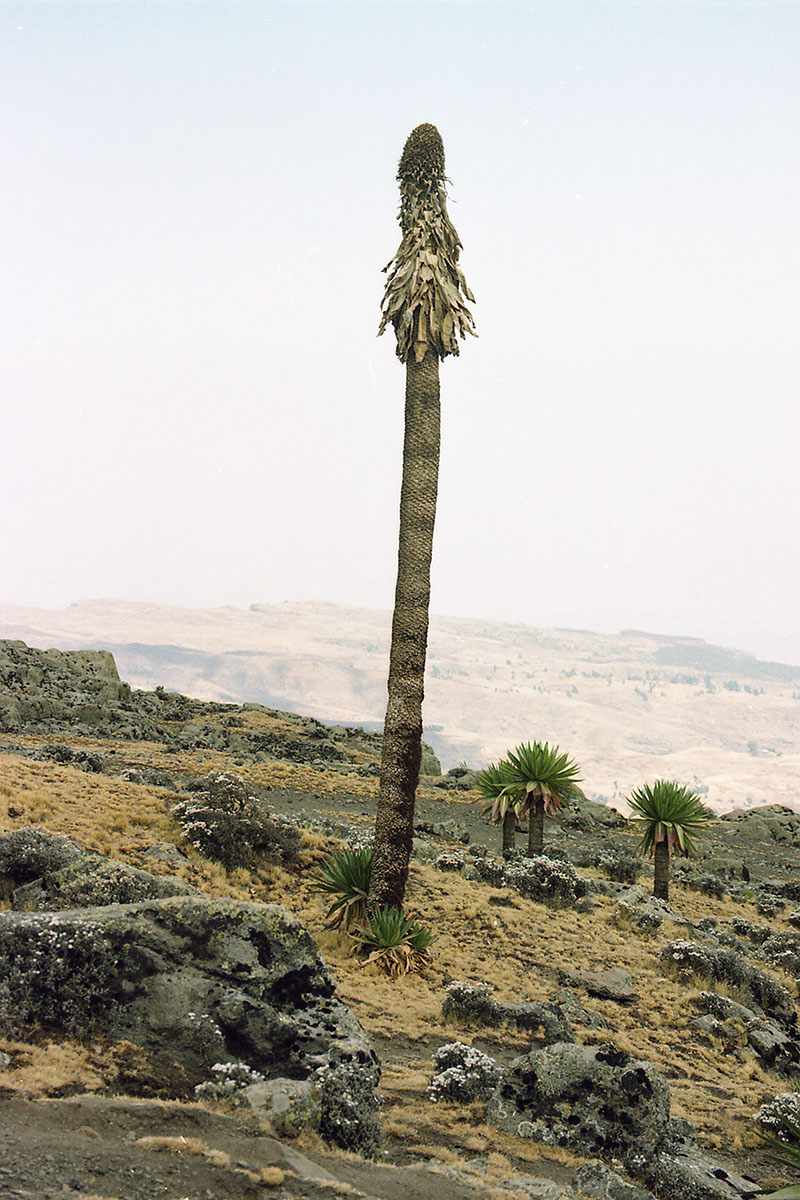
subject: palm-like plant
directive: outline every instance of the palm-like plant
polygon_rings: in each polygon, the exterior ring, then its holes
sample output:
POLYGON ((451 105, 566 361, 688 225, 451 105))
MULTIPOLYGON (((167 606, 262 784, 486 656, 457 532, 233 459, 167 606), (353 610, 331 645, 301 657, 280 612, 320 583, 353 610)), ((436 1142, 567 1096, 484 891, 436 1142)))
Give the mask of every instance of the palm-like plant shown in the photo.
POLYGON ((581 777, 579 765, 556 746, 551 746, 547 743, 534 742, 522 744, 508 754, 508 762, 513 782, 512 787, 516 798, 515 807, 518 816, 528 818, 528 854, 532 856, 541 854, 543 849, 545 814, 555 815, 568 800, 582 794, 577 785, 581 777))
POLYGON ((503 759, 476 773, 475 782, 484 802, 484 813, 495 824, 502 825, 502 848, 504 856, 510 854, 515 848, 517 817, 516 806, 517 796, 514 786, 516 778, 508 760, 503 759))
POLYGON ((668 901, 670 852, 674 850, 677 854, 686 856, 695 850, 694 836, 702 830, 714 816, 703 804, 699 796, 688 788, 669 780, 658 780, 651 784, 645 784, 632 792, 626 800, 633 812, 632 819, 642 828, 642 837, 638 847, 640 854, 654 857, 654 896, 668 901))
POLYGON ((372 846, 355 849, 344 849, 326 859, 310 876, 310 887, 312 891, 333 898, 327 913, 328 927, 349 929, 350 925, 364 920, 373 858, 372 846))
POLYGON ((473 320, 464 300, 474 300, 458 264, 461 242, 447 214, 443 143, 436 126, 425 124, 416 127, 407 139, 399 165, 401 245, 386 269, 388 273, 379 334, 391 323, 397 338, 396 354, 406 366, 405 432, 401 494, 398 568, 392 628, 387 705, 383 739, 380 789, 375 828, 375 850, 369 898, 370 912, 379 906, 402 907, 413 840, 414 809, 421 761, 423 684, 427 645, 432 548, 437 496, 440 433, 439 360, 450 354, 459 354, 459 338, 472 331, 473 320))
POLYGON ((391 907, 378 907, 369 916, 364 925, 358 926, 355 931, 358 952, 364 955, 367 963, 377 962, 390 975, 407 974, 422 967, 430 958, 429 948, 433 939, 432 932, 399 910, 391 907))

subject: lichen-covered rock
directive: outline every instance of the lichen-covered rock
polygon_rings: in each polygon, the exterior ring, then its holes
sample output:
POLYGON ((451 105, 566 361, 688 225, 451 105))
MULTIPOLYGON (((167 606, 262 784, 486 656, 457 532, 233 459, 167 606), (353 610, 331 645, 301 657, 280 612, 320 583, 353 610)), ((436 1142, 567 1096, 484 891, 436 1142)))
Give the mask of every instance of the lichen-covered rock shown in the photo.
POLYGON ((613 967, 596 971, 571 968, 562 968, 559 973, 562 981, 573 986, 583 987, 592 995, 600 998, 613 1000, 619 1003, 629 1003, 639 998, 632 986, 630 973, 623 968, 613 967))
POLYGON ((603 1158, 618 1157, 625 1161, 629 1155, 651 1154, 665 1142, 670 1130, 670 1097, 666 1082, 651 1064, 636 1059, 612 1046, 590 1047, 574 1044, 553 1044, 512 1061, 487 1106, 487 1121, 515 1135, 565 1147, 603 1158))
MULTIPOLYGON (((765 1066, 778 1070, 785 1074, 795 1076, 800 1075, 800 1043, 778 1022, 764 1017, 724 995, 709 991, 701 991, 695 1003, 701 1012, 708 1014, 719 1022, 737 1021, 749 1046, 762 1060, 765 1066)), ((719 1032, 712 1025, 709 1030, 712 1034, 719 1032)))
POLYGON ((643 933, 652 933, 662 925, 665 921, 680 925, 688 925, 686 919, 671 905, 665 900, 655 897, 639 885, 635 885, 617 895, 616 920, 622 919, 631 923, 643 933))
POLYGON ((647 1186, 653 1189, 662 1200, 754 1200, 763 1190, 753 1180, 745 1178, 729 1167, 714 1159, 692 1144, 685 1144, 662 1152, 643 1164, 642 1177, 647 1186))
POLYGON ((322 1067, 330 1069, 322 1093, 333 1095, 329 1108, 354 1097, 348 1123, 326 1116, 323 1134, 363 1153, 377 1142, 375 1086, 380 1067, 367 1039, 349 1010, 335 998, 333 981, 313 939, 297 919, 278 906, 190 896, 56 913, 0 912, 0 1030, 11 1034, 33 1023, 74 1036, 85 1033, 137 1046, 149 1090, 179 1097, 191 1095, 195 1086, 209 1079, 216 1063, 241 1062, 265 1078, 308 1079, 322 1067))
POLYGON ((508 1024, 518 1029, 541 1037, 546 1043, 575 1041, 569 1022, 560 1007, 556 1003, 531 1001, 517 1002, 504 1002, 496 1000, 489 985, 455 981, 446 987, 446 994, 442 1006, 442 1017, 468 1024, 476 1024, 493 1027, 508 1024))
POLYGON ((0 837, 0 888, 9 895, 12 909, 24 911, 52 911, 112 904, 130 903, 176 895, 200 894, 197 889, 180 879, 169 876, 157 876, 85 850, 69 838, 33 827, 20 829, 0 837))
POLYGON ((200 895, 199 890, 181 879, 170 876, 157 876, 99 855, 87 855, 79 860, 16 889, 11 898, 12 909, 26 911, 53 911, 118 904, 126 904, 178 895, 200 895))

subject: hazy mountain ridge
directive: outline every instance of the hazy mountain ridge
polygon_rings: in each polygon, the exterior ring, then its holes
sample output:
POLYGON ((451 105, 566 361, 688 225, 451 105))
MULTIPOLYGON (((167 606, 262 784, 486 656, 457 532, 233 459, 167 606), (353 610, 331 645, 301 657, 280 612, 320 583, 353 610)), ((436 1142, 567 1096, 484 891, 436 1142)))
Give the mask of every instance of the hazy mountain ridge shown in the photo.
MULTIPOLYGON (((766 803, 800 804, 800 667, 762 662, 749 655, 701 641, 628 630, 615 636, 568 629, 543 630, 488 621, 434 616, 431 621, 425 708, 426 736, 448 766, 462 759, 477 765, 497 756, 516 741, 538 738, 559 742, 582 762, 588 794, 617 803, 643 779, 669 775, 702 788, 710 805, 720 810, 766 803)), ((17 638, 39 647, 108 649, 114 654, 121 676, 135 687, 165 686, 202 699, 257 702, 337 722, 375 724, 383 721, 391 613, 326 604, 303 603, 203 610, 115 601, 92 601, 57 611, 0 607, 0 637, 17 638)))

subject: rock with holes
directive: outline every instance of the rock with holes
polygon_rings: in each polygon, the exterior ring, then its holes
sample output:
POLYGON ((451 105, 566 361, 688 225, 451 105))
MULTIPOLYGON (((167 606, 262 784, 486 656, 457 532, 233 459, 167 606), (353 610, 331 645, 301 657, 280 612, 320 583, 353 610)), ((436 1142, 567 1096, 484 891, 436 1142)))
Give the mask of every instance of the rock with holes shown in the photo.
POLYGON ((265 1079, 310 1080, 319 1094, 319 1132, 346 1148, 369 1154, 378 1143, 377 1084, 380 1066, 367 1038, 348 1009, 335 997, 333 981, 313 939, 297 919, 281 907, 191 895, 129 904, 43 913, 0 912, 0 1032, 12 1033, 33 1024, 71 1036, 88 1035, 135 1047, 135 1077, 124 1080, 129 1090, 186 1097, 212 1076, 215 1064, 242 1063, 265 1079))
POLYGON ((590 1156, 625 1159, 640 1154, 650 1155, 666 1142, 671 1132, 669 1091, 666 1082, 651 1064, 636 1059, 612 1046, 593 1047, 564 1043, 552 1045, 513 1060, 487 1106, 487 1121, 515 1135, 569 1148, 590 1156))

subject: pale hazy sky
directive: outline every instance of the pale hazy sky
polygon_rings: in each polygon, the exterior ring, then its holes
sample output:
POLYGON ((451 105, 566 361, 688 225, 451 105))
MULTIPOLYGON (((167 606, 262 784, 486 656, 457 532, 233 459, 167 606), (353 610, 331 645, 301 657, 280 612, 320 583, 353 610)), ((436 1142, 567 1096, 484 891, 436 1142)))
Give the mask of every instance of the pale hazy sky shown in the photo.
POLYGON ((389 609, 394 588, 404 375, 390 334, 376 339, 384 266, 398 245, 396 167, 407 133, 422 120, 437 124, 445 141, 451 205, 480 337, 442 365, 443 440, 432 599, 433 612, 611 631, 628 627, 699 637, 800 664, 798 442, 800 383, 800 4, 739 2, 480 2, 432 0, 22 3, 0 2, 0 208, 3 428, 0 482, 0 603, 59 607, 83 598, 116 597, 202 606, 314 599, 389 609))

